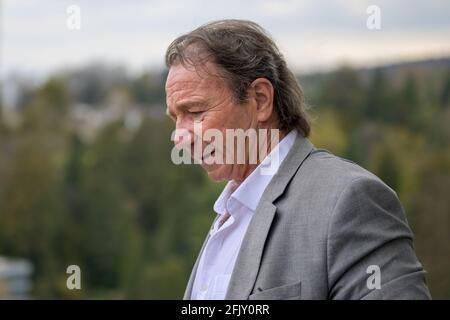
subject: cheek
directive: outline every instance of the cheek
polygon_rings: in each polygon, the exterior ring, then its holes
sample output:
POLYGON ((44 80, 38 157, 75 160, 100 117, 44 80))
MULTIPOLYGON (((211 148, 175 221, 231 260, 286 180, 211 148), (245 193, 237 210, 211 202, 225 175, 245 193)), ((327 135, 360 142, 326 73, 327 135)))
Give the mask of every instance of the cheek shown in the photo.
POLYGON ((252 115, 249 108, 247 106, 243 105, 236 105, 238 106, 233 106, 233 111, 229 113, 229 121, 228 121, 231 127, 236 128, 248 129, 250 124, 252 123, 252 115))
POLYGON ((203 118, 201 122, 202 129, 203 133, 205 130, 212 129, 217 129, 223 132, 226 127, 226 119, 217 114, 212 114, 214 115, 207 115, 203 118))
POLYGON ((240 128, 247 129, 251 120, 250 115, 244 110, 236 108, 244 108, 244 106, 236 106, 232 105, 232 106, 227 107, 220 111, 215 112, 205 115, 201 122, 202 126, 202 131, 209 129, 217 129, 221 131, 225 134, 225 129, 233 129, 240 128))

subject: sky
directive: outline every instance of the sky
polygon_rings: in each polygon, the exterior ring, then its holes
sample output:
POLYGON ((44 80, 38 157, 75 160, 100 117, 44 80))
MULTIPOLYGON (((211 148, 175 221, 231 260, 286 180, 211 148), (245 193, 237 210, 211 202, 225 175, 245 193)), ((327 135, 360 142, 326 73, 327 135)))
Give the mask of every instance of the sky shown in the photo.
POLYGON ((289 65, 297 72, 310 72, 331 69, 343 64, 358 66, 369 66, 384 63, 450 55, 450 0, 395 0, 352 1, 348 0, 299 1, 227 0, 221 1, 207 0, 172 0, 168 1, 138 0, 127 1, 113 0, 0 0, 1 10, 0 76, 18 72, 42 76, 63 68, 79 66, 98 61, 124 65, 130 70, 138 72, 148 68, 164 68, 164 51, 175 37, 209 21, 227 18, 247 19, 257 22, 271 34, 283 52, 289 65), (67 27, 68 12, 67 8, 73 4, 80 8, 80 30, 72 30, 67 27), (376 5, 380 10, 380 29, 370 29, 366 26, 369 15, 366 10, 371 5, 376 5))

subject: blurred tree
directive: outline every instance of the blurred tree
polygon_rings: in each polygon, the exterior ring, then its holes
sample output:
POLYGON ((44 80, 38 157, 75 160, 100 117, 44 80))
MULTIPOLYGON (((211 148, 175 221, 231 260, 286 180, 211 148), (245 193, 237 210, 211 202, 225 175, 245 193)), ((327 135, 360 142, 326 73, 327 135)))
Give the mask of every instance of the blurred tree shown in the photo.
POLYGON ((165 105, 165 94, 164 81, 165 77, 163 77, 159 74, 153 74, 149 72, 145 72, 139 77, 133 80, 130 84, 130 90, 134 98, 136 103, 148 106, 155 105, 165 105))
POLYGON ((63 84, 57 79, 50 79, 37 92, 36 97, 25 111, 23 125, 16 134, 11 160, 8 166, 12 173, 4 192, 4 200, 0 204, 0 250, 5 254, 27 257, 34 263, 36 276, 35 291, 37 295, 51 297, 56 295, 55 279, 66 271, 60 264, 59 256, 59 244, 56 240, 60 232, 64 234, 63 222, 60 217, 63 207, 61 190, 62 182, 60 178, 64 159, 65 143, 65 133, 64 129, 68 99, 63 84))
POLYGON ((421 108, 419 92, 419 88, 417 84, 416 80, 412 74, 408 74, 402 89, 401 89, 399 102, 396 111, 395 118, 397 122, 403 124, 408 125, 412 128, 417 129, 421 128, 420 124, 423 117, 421 112, 421 108))
POLYGON ((71 98, 75 101, 93 106, 94 107, 104 104, 109 92, 115 88, 124 86, 127 84, 128 80, 125 70, 122 66, 112 66, 99 62, 94 62, 89 65, 75 70, 69 70, 63 75, 67 82, 71 98))
POLYGON ((392 91, 381 69, 377 67, 374 71, 365 96, 366 101, 365 104, 365 118, 371 121, 392 122, 394 118, 394 111, 396 106, 392 96, 392 91))
POLYGON ((3 85, 1 81, 0 82, 0 135, 2 134, 4 129, 3 110, 4 106, 3 108, 3 85))
POLYGON ((83 210, 76 215, 81 227, 78 236, 81 240, 81 251, 83 259, 82 265, 85 272, 85 278, 90 288, 107 289, 118 289, 124 276, 122 272, 126 264, 133 262, 128 259, 134 253, 129 250, 135 246, 136 236, 133 213, 120 180, 120 174, 122 169, 120 159, 123 147, 118 138, 121 126, 117 123, 107 126, 101 133, 97 140, 86 152, 84 156, 86 162, 84 172, 80 179, 81 191, 81 206, 83 210))
POLYGON ((449 275, 450 267, 450 261, 448 258, 450 238, 449 228, 450 224, 450 201, 448 194, 450 187, 450 148, 447 148, 438 154, 428 154, 420 172, 420 189, 417 194, 411 207, 411 222, 415 235, 415 243, 418 255, 421 259, 427 274, 428 283, 434 299, 448 299, 450 296, 450 279, 449 275))
POLYGON ((333 109, 323 110, 317 118, 313 122, 313 128, 311 132, 311 141, 316 145, 325 148, 338 155, 344 155, 348 147, 348 139, 345 132, 341 129, 341 124, 338 120, 338 117, 333 109))
POLYGON ((444 86, 443 84, 442 89, 440 97, 440 104, 442 108, 444 108, 449 107, 450 103, 450 71, 448 71, 446 77, 444 81, 444 86))
POLYGON ((324 100, 327 104, 335 108, 339 117, 343 127, 346 132, 350 132, 359 125, 360 121, 359 121, 364 113, 363 105, 364 89, 359 78, 357 73, 349 67, 342 67, 331 75, 324 92, 326 98, 324 100))

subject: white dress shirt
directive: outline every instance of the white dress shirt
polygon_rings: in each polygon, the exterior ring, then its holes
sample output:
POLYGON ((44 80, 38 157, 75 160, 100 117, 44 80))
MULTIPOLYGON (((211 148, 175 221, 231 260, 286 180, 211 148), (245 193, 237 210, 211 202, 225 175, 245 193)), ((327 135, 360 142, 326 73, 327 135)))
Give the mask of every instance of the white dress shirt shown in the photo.
POLYGON ((216 220, 210 231, 210 236, 200 259, 192 290, 191 299, 198 300, 209 299, 221 300, 225 298, 231 276, 242 241, 252 217, 268 184, 293 145, 296 138, 296 131, 293 130, 279 142, 269 154, 253 172, 238 186, 233 180, 228 183, 214 205, 214 211, 221 216, 227 211, 230 215, 224 224, 220 226, 221 217, 216 220), (276 170, 265 170, 268 166, 276 170), (270 161, 277 158, 276 151, 278 155, 278 161, 270 161))

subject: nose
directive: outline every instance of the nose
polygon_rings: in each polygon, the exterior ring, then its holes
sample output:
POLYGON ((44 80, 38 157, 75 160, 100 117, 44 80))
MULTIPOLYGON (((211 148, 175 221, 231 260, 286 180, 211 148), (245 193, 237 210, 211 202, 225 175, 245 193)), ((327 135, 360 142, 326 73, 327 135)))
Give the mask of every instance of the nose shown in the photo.
POLYGON ((188 144, 190 133, 183 129, 176 129, 175 132, 174 139, 173 139, 175 146, 181 148, 186 145, 188 144))
POLYGON ((187 147, 188 147, 194 143, 194 136, 192 128, 188 127, 186 122, 179 118, 176 122, 176 128, 173 140, 176 147, 180 148, 187 147))

